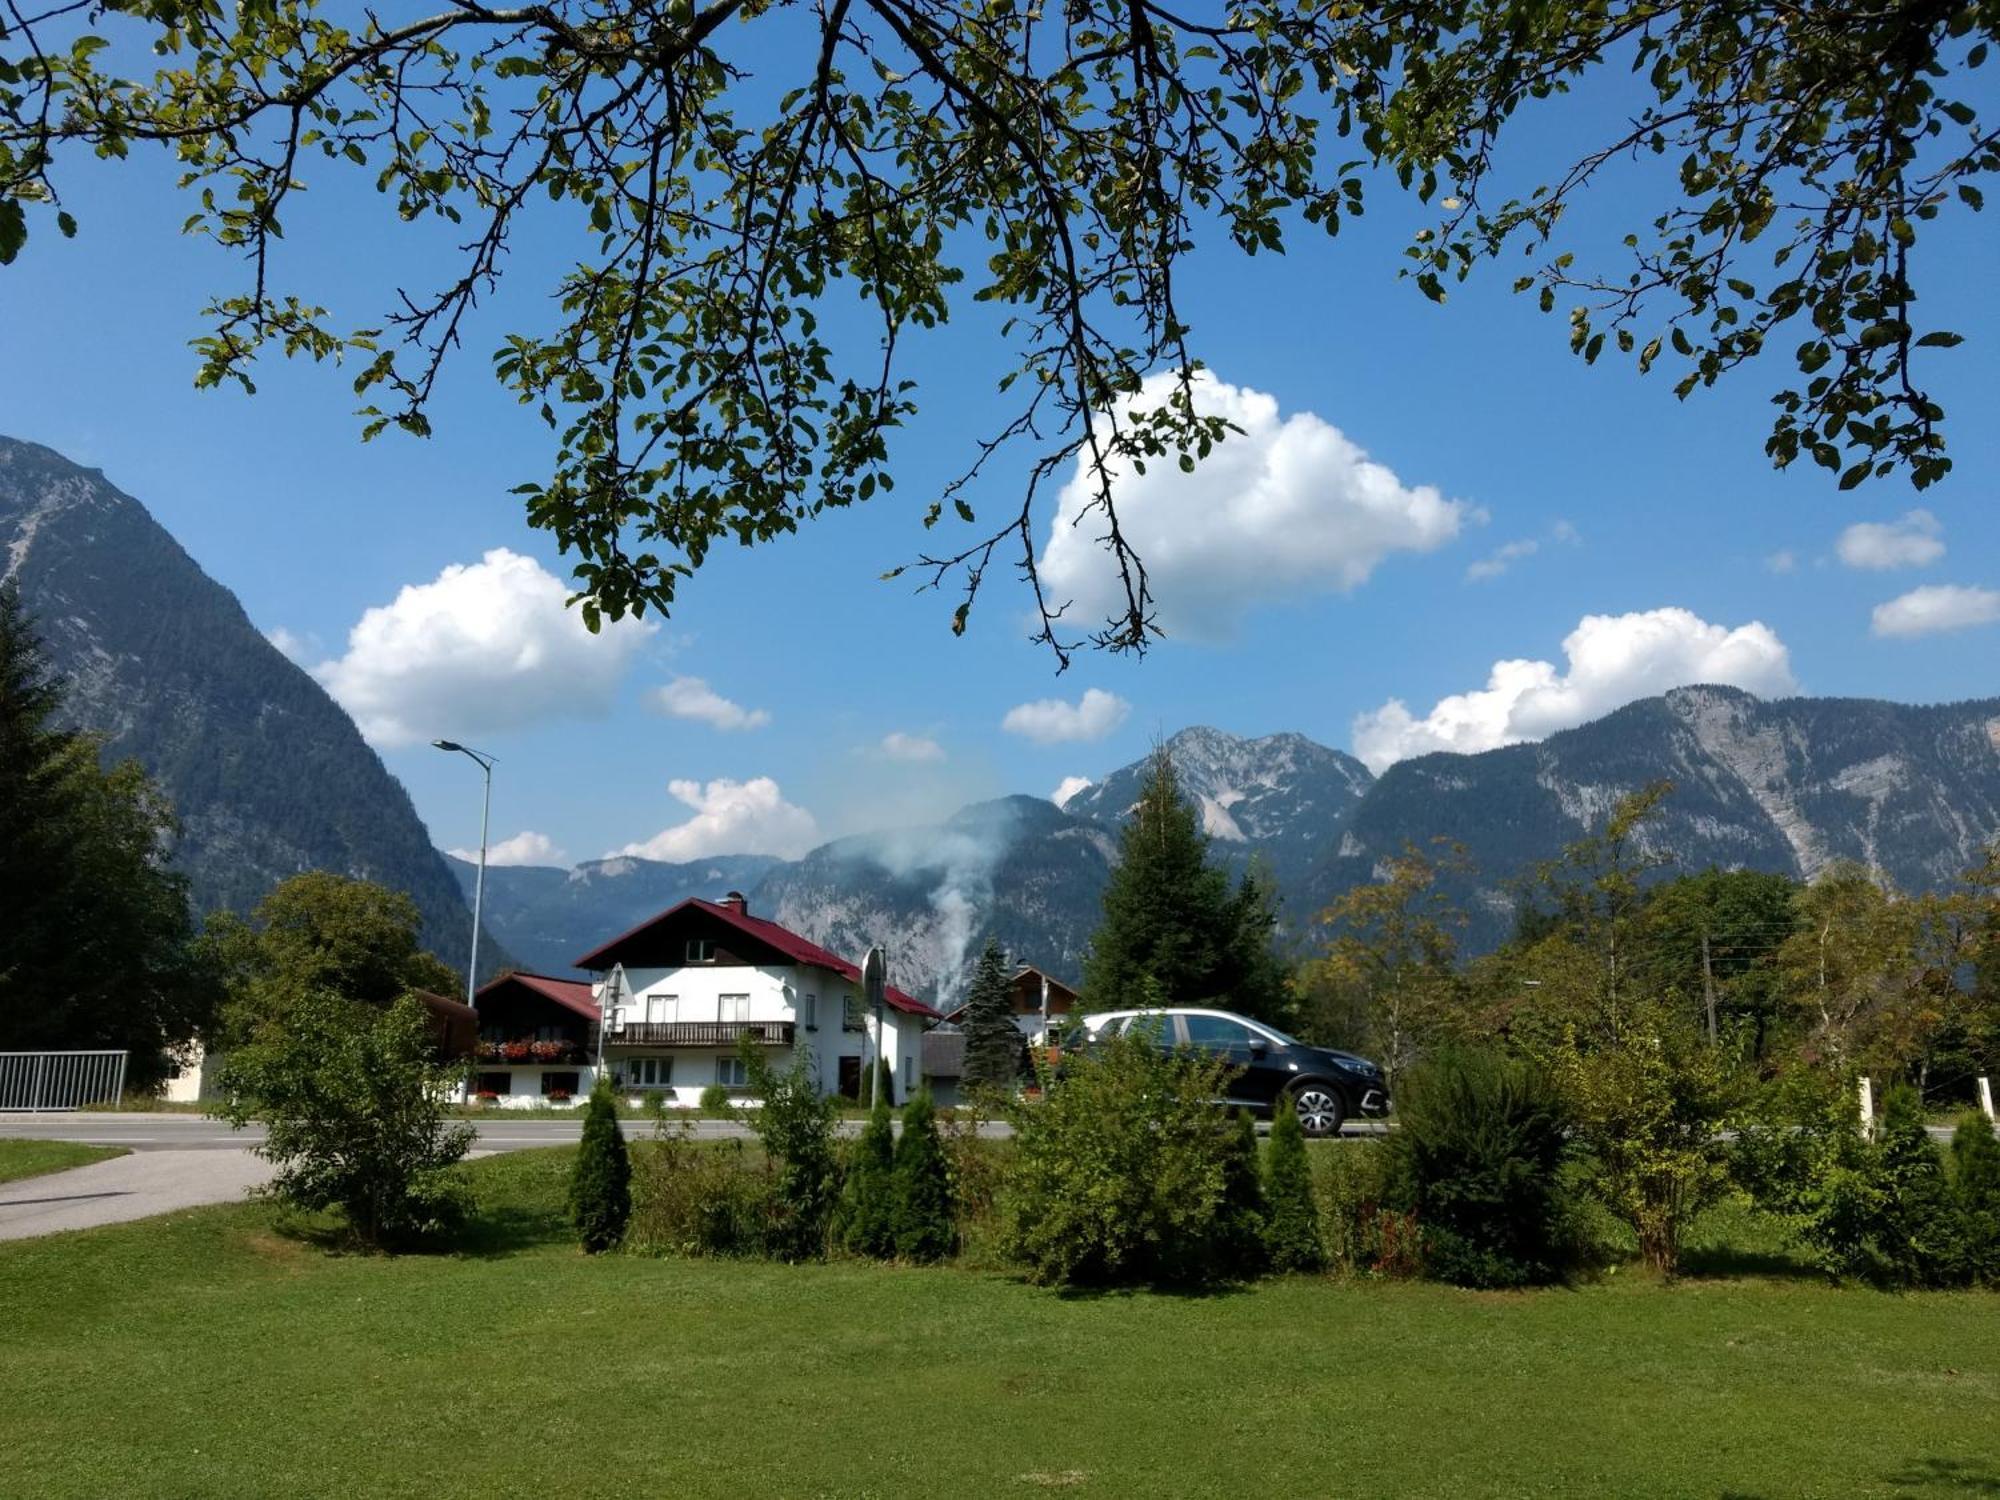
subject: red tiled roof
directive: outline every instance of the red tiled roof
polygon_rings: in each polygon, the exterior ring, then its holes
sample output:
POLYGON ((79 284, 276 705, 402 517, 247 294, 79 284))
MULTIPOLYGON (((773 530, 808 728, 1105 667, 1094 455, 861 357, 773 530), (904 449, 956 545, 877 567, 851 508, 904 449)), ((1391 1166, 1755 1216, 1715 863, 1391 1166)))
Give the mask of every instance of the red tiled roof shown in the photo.
MULTIPOLYGON (((607 968, 609 964, 596 961, 636 935, 691 907, 700 911, 773 948, 796 963, 828 971, 859 985, 861 978, 859 967, 842 957, 773 922, 738 911, 733 907, 692 897, 606 943, 577 960, 578 968, 607 968)), ((939 1011, 890 985, 885 988, 885 1001, 891 1008, 909 1014, 938 1019, 939 1011)))
POLYGON ((600 1008, 593 998, 591 984, 584 981, 568 980, 522 972, 514 972, 492 981, 479 990, 479 996, 509 983, 518 983, 538 994, 593 1021, 600 1018, 600 1008))

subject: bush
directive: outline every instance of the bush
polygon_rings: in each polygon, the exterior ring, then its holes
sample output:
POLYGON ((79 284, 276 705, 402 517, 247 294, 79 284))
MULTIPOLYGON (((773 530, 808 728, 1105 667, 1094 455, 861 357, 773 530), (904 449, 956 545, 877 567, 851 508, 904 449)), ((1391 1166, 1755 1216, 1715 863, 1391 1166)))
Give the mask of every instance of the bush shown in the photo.
POLYGON ((887 1259, 896 1253, 896 1186, 893 1165, 896 1148, 890 1110, 886 1101, 878 1101, 849 1154, 842 1192, 837 1236, 842 1247, 855 1255, 887 1259))
MULTIPOLYGON (((930 1262, 946 1258, 955 1252, 957 1241, 949 1163, 937 1129, 930 1091, 921 1088, 905 1109, 900 1138, 896 1141, 893 1162, 893 1217, 895 1253, 907 1261, 930 1262)), ((876 1117, 887 1123, 887 1106, 877 1103, 876 1117)))
POLYGON ((838 1180, 833 1128, 837 1110, 832 1100, 820 1092, 808 1052, 799 1052, 786 1072, 774 1072, 758 1047, 746 1039, 740 1050, 753 1093, 762 1101, 749 1120, 774 1168, 773 1199, 766 1247, 775 1258, 791 1261, 820 1258, 825 1254, 838 1180))
POLYGON ((1006 1253, 1039 1282, 1076 1285, 1216 1281, 1243 1275, 1247 1269, 1232 1258, 1234 1227, 1229 1199, 1232 1136, 1209 1101, 1224 1095, 1228 1069, 1216 1059, 1163 1051, 1143 1037, 1117 1037, 1065 1056, 1062 1075, 1036 1100, 1015 1105, 1015 1157, 1003 1193, 1006 1253))
POLYGON ((399 1000, 388 1011, 321 992, 308 992, 287 1008, 282 1025, 267 1025, 224 1064, 222 1116, 238 1127, 258 1119, 268 1131, 257 1153, 278 1167, 268 1190, 275 1198, 309 1213, 338 1208, 356 1237, 370 1246, 393 1247, 445 1234, 462 1222, 469 1202, 464 1185, 449 1169, 463 1157, 473 1138, 472 1127, 447 1123, 445 1100, 460 1077, 456 1069, 437 1062, 428 1014, 414 998, 399 1000))
POLYGON ((713 1118, 730 1118, 737 1112, 732 1105, 730 1092, 721 1084, 711 1084, 703 1089, 699 1097, 698 1106, 701 1112, 713 1118))
POLYGON ((1293 1110, 1281 1107, 1275 1110, 1263 1172, 1266 1253, 1271 1269, 1281 1273, 1313 1272, 1324 1268, 1326 1258, 1303 1131, 1293 1110))
POLYGON ((1386 1148, 1373 1141, 1332 1142, 1307 1149, 1328 1268, 1338 1273, 1415 1275, 1420 1268, 1416 1256, 1414 1222, 1408 1215, 1388 1207, 1389 1157, 1386 1148))
POLYGON ((1557 1281, 1575 1264, 1575 1238, 1562 1176, 1568 1154, 1567 1119, 1557 1092, 1540 1072, 1487 1052, 1449 1052, 1407 1075, 1398 1102, 1399 1128, 1387 1139, 1387 1208, 1415 1217, 1424 1275, 1468 1287, 1511 1287, 1557 1281))
POLYGON ((756 1256, 766 1252, 775 1186, 768 1163, 752 1164, 740 1140, 697 1141, 688 1121, 660 1122, 653 1147, 634 1156, 634 1211, 625 1240, 628 1248, 650 1253, 707 1257, 756 1256))
POLYGON ((1583 1181, 1594 1197, 1633 1231, 1646 1264, 1666 1276, 1676 1271, 1682 1237, 1697 1215, 1727 1190, 1727 1149, 1720 1135, 1730 1118, 1729 1076, 1720 1053, 1683 1018, 1636 1003, 1629 1007, 1618 1036, 1586 1048, 1579 1045, 1573 1029, 1557 1050, 1557 1072, 1583 1153, 1583 1181))
POLYGON ((1889 1278, 1902 1285, 1924 1287, 1952 1286, 1969 1280, 1965 1218, 1945 1174, 1943 1156, 1928 1134, 1919 1095, 1905 1084, 1890 1089, 1877 1130, 1875 1152, 1882 1208, 1875 1234, 1889 1278))
POLYGON ((631 1164, 608 1083, 599 1080, 589 1098, 569 1190, 569 1213, 583 1249, 592 1255, 614 1248, 624 1236, 631 1211, 631 1164))
POLYGON ((1996 1137, 1993 1124, 1977 1112, 1965 1114, 1958 1122, 1952 1142, 1953 1186, 1963 1217, 1968 1275, 1986 1285, 2000 1285, 2000 1137, 1996 1137))

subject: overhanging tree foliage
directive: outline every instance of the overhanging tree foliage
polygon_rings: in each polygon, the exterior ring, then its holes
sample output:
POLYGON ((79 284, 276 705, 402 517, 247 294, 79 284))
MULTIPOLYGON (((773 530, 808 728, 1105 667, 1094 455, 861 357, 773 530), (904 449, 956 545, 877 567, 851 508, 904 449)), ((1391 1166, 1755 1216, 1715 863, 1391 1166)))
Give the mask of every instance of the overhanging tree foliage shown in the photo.
POLYGON ((14 0, 0 16, 0 264, 18 255, 34 219, 77 233, 59 192, 71 156, 165 148, 190 192, 188 227, 242 256, 241 283, 209 304, 198 380, 245 385, 262 350, 353 360, 365 429, 428 433, 433 391, 526 223, 546 220, 575 247, 548 325, 494 339, 495 374, 557 434, 554 471, 522 487, 530 519, 574 553, 585 619, 668 605, 718 540, 763 541, 891 486, 889 437, 919 410, 903 345, 976 301, 1001 310, 1003 410, 954 481, 923 501, 927 527, 952 512, 972 529, 919 561, 929 581, 960 580, 959 629, 994 558, 1019 561, 1059 658, 1082 642, 1138 650, 1155 630, 1149 576, 1120 524, 1113 481, 1122 467, 1169 459, 1191 468, 1226 431, 1195 402, 1195 343, 1176 288, 1198 242, 1275 253, 1302 227, 1334 234, 1387 175, 1443 206, 1406 269, 1428 297, 1503 250, 1533 257, 1517 288, 1568 314, 1571 347, 1592 360, 1611 342, 1645 369, 1672 363, 1683 395, 1777 345, 1795 363, 1767 447, 1780 465, 1803 453, 1852 482, 1897 468, 1926 485, 1950 468, 1919 351, 1960 342, 1916 313, 1919 235, 1944 212, 1978 208, 2000 144, 1969 100, 1996 21, 1989 7, 1723 0, 1347 5, 1248 0, 1190 13, 1150 0, 1070 0, 1062 8, 943 0, 571 0, 498 7, 453 0, 427 15, 332 14, 310 0, 227 8, 216 0, 14 0), (415 226, 396 304, 373 326, 346 325, 287 279, 280 239, 301 190, 338 169, 367 173, 394 216, 415 226), (1078 460, 1122 590, 1108 619, 1068 622, 1035 573, 1034 503, 1050 480, 1078 460), (1581 267, 1559 236, 1566 214, 1595 188, 1636 205, 1627 269, 1581 267), (1018 447, 1018 497, 981 523, 970 502, 975 480, 1018 447), (1501 150, 1524 117, 1566 144, 1551 163, 1519 161, 1501 150), (1563 96, 1603 73, 1628 76, 1620 109, 1577 108, 1563 96), (123 69, 150 45, 151 69, 123 69))
POLYGON ((171 810, 135 761, 103 770, 95 739, 56 727, 62 692, 46 668, 38 640, 14 590, 0 587, 0 932, 0 1050, 105 1048, 129 1050, 128 1079, 142 1085, 162 1075, 165 1048, 192 1038, 210 1019, 214 994, 196 954, 185 880, 164 863, 174 827, 171 810))

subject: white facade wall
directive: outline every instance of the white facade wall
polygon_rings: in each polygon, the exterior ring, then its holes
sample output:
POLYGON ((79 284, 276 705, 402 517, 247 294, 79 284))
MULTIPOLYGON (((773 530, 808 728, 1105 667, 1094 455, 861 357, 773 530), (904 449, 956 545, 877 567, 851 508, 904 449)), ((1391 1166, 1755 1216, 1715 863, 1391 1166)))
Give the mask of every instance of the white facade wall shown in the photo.
MULTIPOLYGON (((823 1093, 839 1092, 842 1057, 871 1061, 875 1055, 873 1018, 862 1016, 863 1030, 849 1031, 843 1022, 848 1001, 859 1004, 860 986, 829 971, 802 965, 697 964, 668 969, 625 969, 625 993, 607 1020, 609 1026, 650 1022, 790 1022, 796 1026, 794 1052, 806 1054, 823 1093)), ((688 1048, 618 1043, 610 1030, 605 1041, 607 1067, 646 1057, 671 1057, 670 1103, 692 1107, 704 1089, 718 1081, 717 1060, 735 1058, 734 1048, 688 1048)), ((917 1085, 923 1019, 885 1006, 884 1047, 896 1074, 895 1087, 897 1100, 905 1100, 917 1085)), ((597 976, 592 993, 603 1006, 607 976, 597 976)), ((772 1056, 773 1067, 789 1067, 792 1056, 772 1056)))

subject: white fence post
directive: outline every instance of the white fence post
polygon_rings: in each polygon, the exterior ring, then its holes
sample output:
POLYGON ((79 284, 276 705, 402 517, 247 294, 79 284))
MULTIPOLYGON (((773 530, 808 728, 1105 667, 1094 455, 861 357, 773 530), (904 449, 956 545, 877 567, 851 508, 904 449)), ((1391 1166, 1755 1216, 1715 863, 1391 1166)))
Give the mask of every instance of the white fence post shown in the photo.
POLYGON ((1996 1121, 1996 1114, 1992 1086, 1990 1078, 1981 1076, 1977 1081, 1978 1094, 1980 1108, 1989 1121, 1996 1121))

